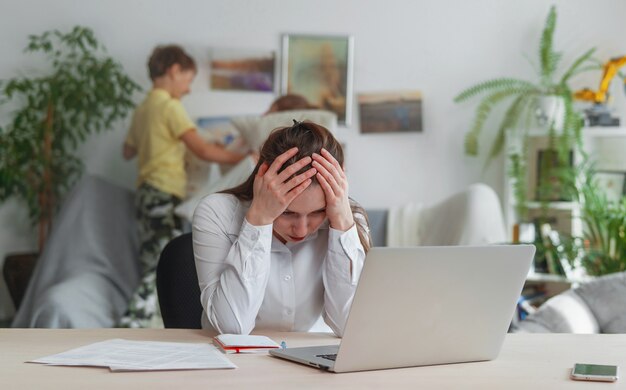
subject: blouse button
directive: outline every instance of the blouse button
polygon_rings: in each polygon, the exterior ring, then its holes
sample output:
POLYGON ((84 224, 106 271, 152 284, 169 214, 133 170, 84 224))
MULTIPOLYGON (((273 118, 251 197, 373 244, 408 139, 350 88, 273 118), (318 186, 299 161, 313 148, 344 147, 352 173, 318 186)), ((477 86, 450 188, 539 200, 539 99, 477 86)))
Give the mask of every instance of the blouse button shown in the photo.
POLYGON ((284 280, 287 281, 291 280, 291 276, 290 275, 286 275, 285 277, 284 275, 284 280))

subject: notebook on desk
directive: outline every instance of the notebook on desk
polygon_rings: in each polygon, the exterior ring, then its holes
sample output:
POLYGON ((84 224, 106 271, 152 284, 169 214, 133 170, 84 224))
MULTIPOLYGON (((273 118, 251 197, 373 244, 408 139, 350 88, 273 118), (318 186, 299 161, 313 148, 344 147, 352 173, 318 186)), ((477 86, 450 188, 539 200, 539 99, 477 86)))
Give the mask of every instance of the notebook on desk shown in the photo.
POLYGON ((489 360, 496 358, 503 343, 535 251, 533 245, 497 245, 476 247, 449 246, 445 247, 373 248, 369 251, 360 278, 340 345, 331 346, 275 349, 270 351, 271 355, 335 372, 346 372, 489 360))

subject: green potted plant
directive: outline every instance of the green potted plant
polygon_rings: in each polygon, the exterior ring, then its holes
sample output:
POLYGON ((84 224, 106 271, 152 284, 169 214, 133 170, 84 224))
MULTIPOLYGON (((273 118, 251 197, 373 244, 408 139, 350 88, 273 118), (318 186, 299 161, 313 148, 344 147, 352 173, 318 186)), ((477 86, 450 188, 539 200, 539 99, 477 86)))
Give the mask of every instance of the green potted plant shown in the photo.
POLYGON ((22 76, 0 81, 0 101, 16 108, 11 114, 9 123, 0 128, 0 202, 14 196, 26 202, 33 223, 38 223, 39 249, 43 247, 55 212, 63 197, 81 175, 84 163, 75 156, 78 146, 91 134, 111 129, 114 122, 125 117, 134 104, 130 97, 141 88, 126 75, 119 63, 109 56, 89 28, 78 26, 66 33, 56 30, 30 36, 25 52, 42 54, 48 61, 50 66, 45 73, 27 76, 22 76))
POLYGON ((626 197, 622 197, 620 201, 610 201, 598 186, 592 173, 588 173, 587 178, 580 191, 582 207, 582 219, 584 223, 584 242, 582 250, 581 264, 589 275, 597 276, 610 273, 626 271, 626 197))
POLYGON ((583 179, 579 185, 579 189, 574 195, 580 207, 580 218, 583 225, 582 236, 573 236, 559 232, 559 245, 550 244, 546 245, 540 242, 537 246, 537 251, 550 251, 552 258, 566 260, 572 269, 582 268, 587 275, 596 276, 612 273, 626 271, 626 195, 619 200, 610 200, 598 182, 595 174, 596 170, 593 161, 588 158, 572 171, 571 175, 583 179))
MULTIPOLYGON (((482 82, 464 90, 455 98, 455 102, 459 103, 481 96, 471 128, 465 135, 465 152, 470 155, 479 155, 479 136, 494 108, 501 104, 508 103, 488 155, 487 163, 502 152, 506 137, 513 137, 520 140, 518 149, 507 151, 510 164, 508 175, 512 178, 516 209, 519 219, 523 219, 526 212, 526 174, 525 151, 529 128, 545 127, 550 140, 550 149, 558 154, 561 168, 568 165, 569 152, 572 148, 581 146, 581 130, 583 123, 581 114, 574 108, 571 88, 569 84, 570 79, 581 72, 598 66, 587 66, 595 49, 590 49, 580 56, 557 78, 557 70, 562 54, 554 49, 553 40, 556 23, 556 8, 552 5, 546 20, 539 44, 538 80, 534 82, 515 78, 499 78, 482 82)), ((550 186, 549 178, 556 173, 544 170, 546 177, 540 179, 540 186, 550 186)), ((551 193, 550 189, 543 188, 541 193, 551 193)))

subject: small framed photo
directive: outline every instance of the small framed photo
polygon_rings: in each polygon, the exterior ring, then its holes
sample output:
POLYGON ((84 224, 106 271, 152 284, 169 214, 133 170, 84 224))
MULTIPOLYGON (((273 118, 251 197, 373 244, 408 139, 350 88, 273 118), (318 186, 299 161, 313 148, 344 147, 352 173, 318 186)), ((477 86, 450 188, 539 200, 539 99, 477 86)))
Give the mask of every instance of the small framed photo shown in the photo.
MULTIPOLYGON (((527 199, 531 201, 571 201, 571 195, 562 181, 562 162, 558 155, 558 151, 554 149, 548 136, 533 136, 528 138, 526 146, 527 176, 527 199), (549 185, 550 192, 547 193, 548 186, 539 186, 544 179, 549 185)), ((573 151, 570 151, 568 158, 568 163, 571 168, 573 165, 573 151)))
POLYGON ((210 87, 214 90, 239 91, 266 92, 274 92, 275 88, 275 54, 272 50, 267 52, 263 51, 230 49, 212 49, 210 56, 210 87))
MULTIPOLYGON (((537 230, 541 225, 546 223, 550 225, 551 229, 566 235, 571 235, 573 230, 573 223, 574 219, 572 210, 564 209, 550 209, 546 211, 542 210, 539 208, 528 209, 528 219, 534 223, 537 230)), ((537 231, 535 234, 539 234, 537 231)))
POLYGON ((362 133, 412 132, 422 132, 422 94, 418 91, 408 91, 404 92, 399 92, 360 94, 358 96, 360 128, 362 133))
MULTIPOLYGON (((537 151, 537 173, 536 192, 535 199, 542 201, 571 201, 572 197, 565 186, 564 179, 562 175, 564 164, 559 155, 559 153, 556 149, 546 148, 537 151), (550 191, 549 193, 542 189, 541 185, 543 181, 550 191)), ((570 150, 565 163, 569 168, 573 167, 573 151, 570 150)))
POLYGON ((351 121, 353 56, 354 46, 353 37, 349 36, 283 35, 282 55, 281 94, 298 94, 303 96, 312 104, 322 109, 326 109, 336 113, 340 124, 349 125, 351 121))
POLYGON ((626 196, 626 172, 622 171, 609 171, 599 170, 594 173, 594 179, 598 188, 604 193, 610 202, 619 202, 622 197, 626 196))

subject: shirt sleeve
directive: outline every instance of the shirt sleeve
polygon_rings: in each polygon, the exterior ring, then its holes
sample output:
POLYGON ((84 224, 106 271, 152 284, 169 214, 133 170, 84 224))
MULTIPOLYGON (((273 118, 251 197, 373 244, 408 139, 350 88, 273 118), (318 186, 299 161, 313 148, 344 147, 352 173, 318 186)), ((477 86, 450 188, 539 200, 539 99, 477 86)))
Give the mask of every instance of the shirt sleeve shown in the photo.
POLYGON ((168 104, 167 124, 172 136, 175 138, 179 138, 181 136, 190 129, 196 128, 196 126, 191 120, 188 115, 184 107, 180 101, 176 99, 172 99, 168 104))
POLYGON ((224 200, 223 195, 206 197, 197 207, 193 219, 193 241, 195 261, 201 293, 201 302, 208 319, 213 328, 221 333, 249 334, 255 326, 255 321, 263 300, 269 278, 270 264, 272 225, 253 226, 244 219, 239 232, 229 233, 227 227, 232 225, 233 211, 238 201, 234 198, 232 208, 224 200))
POLYGON ((360 241, 355 223, 348 231, 344 232, 329 228, 329 234, 328 251, 323 270, 324 296, 324 309, 323 316, 325 321, 331 328, 337 336, 342 337, 345 325, 365 258, 365 251, 360 241))

